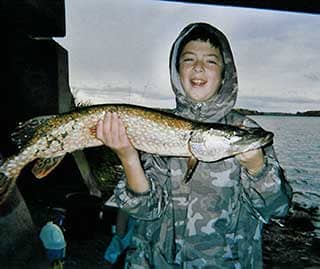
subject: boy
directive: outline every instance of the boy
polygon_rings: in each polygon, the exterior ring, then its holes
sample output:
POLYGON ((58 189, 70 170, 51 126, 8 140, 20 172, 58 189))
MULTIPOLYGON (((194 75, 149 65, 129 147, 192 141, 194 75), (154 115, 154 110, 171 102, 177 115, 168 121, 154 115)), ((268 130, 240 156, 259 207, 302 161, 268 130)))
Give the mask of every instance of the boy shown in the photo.
MULTIPOLYGON (((183 177, 187 168, 187 162, 185 158, 162 157, 144 153, 140 156, 131 144, 126 134, 124 126, 116 114, 106 114, 104 120, 98 123, 97 137, 118 154, 126 173, 115 190, 120 207, 137 219, 132 241, 134 249, 127 253, 126 268, 155 268, 159 269, 174 268, 234 268, 257 269, 262 268, 261 234, 263 223, 267 223, 271 216, 282 216, 286 214, 291 200, 291 189, 284 176, 271 146, 241 154, 237 156, 211 163, 199 162, 189 184, 183 184, 183 177)), ((170 55, 170 71, 172 88, 176 96, 176 108, 173 113, 194 120, 206 122, 215 122, 239 126, 258 127, 254 121, 232 110, 235 103, 238 89, 236 71, 231 50, 227 39, 219 30, 205 23, 193 23, 184 28, 174 43, 170 55)))

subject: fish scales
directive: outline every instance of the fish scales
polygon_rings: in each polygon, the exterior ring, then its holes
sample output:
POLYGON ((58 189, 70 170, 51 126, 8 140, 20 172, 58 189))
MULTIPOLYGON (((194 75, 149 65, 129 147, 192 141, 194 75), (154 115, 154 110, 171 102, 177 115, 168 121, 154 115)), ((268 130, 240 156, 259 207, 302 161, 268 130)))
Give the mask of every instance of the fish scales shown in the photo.
POLYGON ((122 115, 120 114, 121 119, 122 119, 127 130, 128 135, 134 146, 138 149, 152 153, 156 153, 162 155, 191 156, 188 147, 188 142, 190 138, 191 129, 180 129, 172 125, 170 127, 170 122, 164 121, 155 121, 146 117, 142 117, 138 116, 133 118, 129 115, 121 117, 122 115))
POLYGON ((33 172, 37 172, 40 178, 52 170, 62 159, 65 154, 84 148, 101 146, 102 142, 96 138, 96 127, 98 120, 102 120, 106 112, 116 112, 123 122, 127 133, 134 147, 142 151, 168 156, 192 157, 204 161, 214 161, 266 145, 272 141, 273 134, 260 128, 238 128, 233 126, 218 124, 205 124, 188 120, 160 110, 125 104, 107 104, 87 107, 68 113, 58 115, 46 116, 49 118, 34 118, 18 127, 16 138, 17 144, 26 141, 18 153, 6 159, 0 168, 0 204, 4 201, 13 187, 16 179, 25 165, 37 159, 44 160, 53 160, 45 162, 49 171, 41 171, 41 165, 36 163, 33 172))

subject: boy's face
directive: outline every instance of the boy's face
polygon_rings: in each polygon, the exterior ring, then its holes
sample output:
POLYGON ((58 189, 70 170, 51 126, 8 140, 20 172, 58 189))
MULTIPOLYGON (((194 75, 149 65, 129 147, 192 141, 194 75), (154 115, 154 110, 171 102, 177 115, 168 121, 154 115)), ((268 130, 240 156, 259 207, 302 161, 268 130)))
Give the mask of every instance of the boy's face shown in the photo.
POLYGON ((179 61, 179 72, 182 85, 187 95, 192 99, 196 101, 204 101, 216 94, 220 87, 222 82, 223 62, 221 54, 219 49, 212 46, 208 41, 206 42, 198 40, 194 40, 187 43, 183 49, 179 61))

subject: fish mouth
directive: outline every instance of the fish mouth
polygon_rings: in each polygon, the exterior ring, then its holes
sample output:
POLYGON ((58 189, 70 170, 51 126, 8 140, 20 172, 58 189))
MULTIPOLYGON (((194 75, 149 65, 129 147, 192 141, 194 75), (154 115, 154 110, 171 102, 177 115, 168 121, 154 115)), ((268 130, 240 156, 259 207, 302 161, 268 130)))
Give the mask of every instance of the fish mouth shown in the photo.
POLYGON ((236 148, 238 152, 244 152, 260 148, 272 143, 274 135, 270 132, 258 130, 248 137, 243 137, 232 143, 235 148, 236 148))
POLYGON ((268 144, 272 143, 274 134, 271 132, 266 131, 262 129, 263 130, 258 130, 256 134, 254 134, 252 140, 254 140, 255 138, 256 142, 252 144, 256 144, 256 147, 262 147, 267 145, 268 144))
POLYGON ((274 134, 270 132, 268 132, 266 136, 263 138, 262 143, 262 144, 266 145, 272 142, 273 140, 274 134))

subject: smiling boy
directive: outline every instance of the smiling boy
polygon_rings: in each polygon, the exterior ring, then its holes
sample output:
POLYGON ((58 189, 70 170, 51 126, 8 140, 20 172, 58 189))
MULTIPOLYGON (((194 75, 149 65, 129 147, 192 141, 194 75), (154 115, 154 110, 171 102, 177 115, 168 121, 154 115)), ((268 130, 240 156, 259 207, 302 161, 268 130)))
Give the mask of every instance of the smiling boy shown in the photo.
MULTIPOLYGON (((141 269, 193 268, 202 269, 232 268, 237 269, 262 269, 262 257, 261 236, 263 223, 267 223, 272 216, 284 216, 287 212, 292 195, 290 187, 276 158, 272 145, 267 147, 215 162, 200 162, 188 184, 182 183, 187 166, 187 159, 177 157, 162 157, 145 153, 139 154, 131 144, 121 121, 116 114, 107 114, 104 120, 98 123, 97 137, 118 154, 125 172, 115 191, 119 206, 136 219, 136 223, 132 241, 132 246, 126 257, 126 268, 141 269)), ((184 28, 174 43, 170 55, 170 71, 172 88, 176 96, 176 108, 171 112, 193 120, 234 125, 239 126, 258 127, 254 121, 232 110, 235 103, 238 89, 236 69, 229 44, 225 36, 217 29, 206 23, 193 23, 184 28)))

